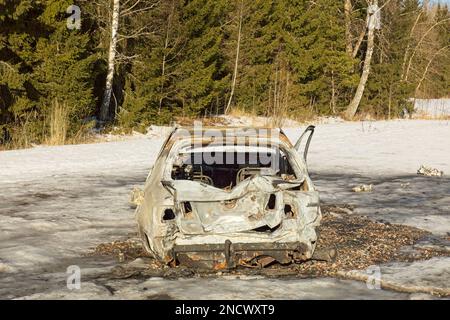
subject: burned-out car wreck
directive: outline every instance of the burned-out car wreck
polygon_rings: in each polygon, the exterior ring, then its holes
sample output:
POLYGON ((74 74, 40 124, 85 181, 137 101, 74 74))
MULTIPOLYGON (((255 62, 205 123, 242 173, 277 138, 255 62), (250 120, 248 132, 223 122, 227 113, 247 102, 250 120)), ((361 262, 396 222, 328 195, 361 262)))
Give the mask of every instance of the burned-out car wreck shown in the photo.
POLYGON ((306 163, 306 155, 315 127, 309 127, 294 146, 281 129, 205 128, 174 128, 164 144, 148 177, 136 213, 139 231, 146 250, 162 262, 173 265, 179 264, 200 268, 224 269, 238 266, 263 267, 276 262, 283 264, 302 262, 314 257, 318 236, 315 228, 320 224, 321 216, 318 193, 308 174, 306 163))

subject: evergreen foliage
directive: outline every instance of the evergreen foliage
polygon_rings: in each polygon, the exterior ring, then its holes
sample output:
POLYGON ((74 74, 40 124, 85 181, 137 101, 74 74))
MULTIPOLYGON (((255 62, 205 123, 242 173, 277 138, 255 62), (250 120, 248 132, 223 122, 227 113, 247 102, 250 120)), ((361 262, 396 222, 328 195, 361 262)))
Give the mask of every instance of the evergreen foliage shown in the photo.
MULTIPOLYGON (((222 114, 230 100, 232 109, 243 110, 251 114, 272 116, 339 115, 352 99, 359 81, 366 49, 364 40, 353 58, 347 49, 344 1, 326 0, 167 0, 163 1, 143 0, 134 5, 134 1, 122 1, 117 61, 114 82, 113 107, 115 124, 128 129, 145 129, 149 124, 169 124, 176 116, 197 117, 222 114), (232 94, 232 81, 236 65, 236 86, 232 94)), ((77 136, 98 114, 105 82, 111 23, 111 0, 61 0, 0 0, 0 143, 13 143, 17 146, 48 141, 54 133, 56 114, 63 123, 64 137, 77 136), (67 9, 71 4, 80 5, 82 12, 82 29, 70 30, 66 27, 67 9)), ((395 117, 410 109, 410 98, 438 98, 448 96, 450 84, 450 14, 447 5, 424 6, 419 0, 389 1, 382 11, 382 29, 376 32, 376 45, 370 74, 359 111, 381 117, 395 117)), ((365 27, 366 1, 352 0, 353 45, 365 27)))

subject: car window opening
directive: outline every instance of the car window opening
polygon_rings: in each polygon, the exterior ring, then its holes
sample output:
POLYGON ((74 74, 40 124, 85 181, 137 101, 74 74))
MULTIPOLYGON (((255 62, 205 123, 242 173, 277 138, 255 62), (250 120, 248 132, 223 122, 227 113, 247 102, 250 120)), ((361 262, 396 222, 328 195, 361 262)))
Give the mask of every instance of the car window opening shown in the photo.
POLYGON ((297 178, 285 154, 279 149, 271 149, 263 148, 268 150, 260 151, 245 152, 230 150, 232 151, 213 151, 205 152, 197 151, 180 153, 174 162, 171 173, 172 180, 188 180, 201 182, 214 187, 224 189, 231 189, 241 182, 257 175, 266 176, 277 176, 285 180, 294 180, 297 178))

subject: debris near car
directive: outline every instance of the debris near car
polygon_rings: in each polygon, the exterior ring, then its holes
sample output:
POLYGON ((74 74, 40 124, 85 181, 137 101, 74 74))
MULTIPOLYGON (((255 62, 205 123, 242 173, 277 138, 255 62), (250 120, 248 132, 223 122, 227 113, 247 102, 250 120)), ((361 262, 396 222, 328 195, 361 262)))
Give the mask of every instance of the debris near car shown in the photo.
POLYGON ((420 248, 403 251, 403 249, 410 248, 429 236, 430 232, 409 226, 394 224, 384 221, 374 221, 366 217, 356 214, 352 206, 341 204, 328 204, 321 206, 323 218, 319 227, 320 238, 317 245, 317 249, 335 246, 339 253, 333 263, 327 263, 320 261, 311 261, 295 266, 299 274, 312 276, 335 277, 339 271, 364 270, 373 265, 378 265, 390 262, 399 261, 409 262, 428 259, 435 256, 447 256, 448 253, 435 250, 425 250, 420 248))
MULTIPOLYGON (((255 128, 197 128, 175 128, 164 144, 148 177, 143 192, 143 198, 136 210, 138 230, 146 250, 160 261, 173 266, 180 265, 217 270, 234 268, 239 265, 251 267, 265 267, 275 262, 287 264, 305 261, 314 258, 317 239, 316 227, 320 224, 321 216, 318 192, 308 174, 306 158, 314 130, 313 126, 308 127, 294 146, 281 129, 255 128)), ((318 258, 328 257, 323 252, 316 252, 318 258)), ((335 254, 329 252, 328 258, 335 254)))
POLYGON ((444 174, 444 172, 439 170, 435 168, 427 167, 428 166, 421 165, 421 166, 417 172, 418 175, 433 177, 442 177, 444 174))
POLYGON ((373 186, 372 184, 368 185, 363 184, 363 185, 356 186, 352 188, 352 191, 357 193, 366 192, 372 192, 373 190, 373 186))
POLYGON ((130 199, 129 201, 130 205, 132 208, 136 208, 143 202, 144 198, 144 194, 142 190, 136 187, 134 187, 130 195, 130 199))
POLYGON ((105 243, 99 245, 91 252, 86 256, 105 256, 116 257, 120 263, 126 260, 133 260, 137 258, 144 257, 148 256, 148 254, 143 248, 141 243, 137 237, 132 239, 128 239, 124 241, 116 241, 105 243))

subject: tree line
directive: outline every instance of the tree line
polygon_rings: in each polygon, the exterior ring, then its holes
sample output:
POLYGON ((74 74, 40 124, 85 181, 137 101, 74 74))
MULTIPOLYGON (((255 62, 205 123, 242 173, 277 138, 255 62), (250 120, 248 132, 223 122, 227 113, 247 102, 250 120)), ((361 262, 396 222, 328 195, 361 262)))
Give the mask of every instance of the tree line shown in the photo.
POLYGON ((300 118, 316 115, 342 115, 350 119, 360 112, 383 118, 396 117, 411 110, 411 98, 439 98, 448 96, 450 84, 450 13, 447 5, 415 0, 117 0, 0 0, 0 143, 26 146, 32 143, 50 142, 61 143, 81 136, 94 127, 116 126, 126 129, 142 130, 151 124, 168 124, 176 117, 194 117, 213 116, 237 111, 280 119, 287 116, 300 118), (79 8, 81 20, 76 28, 68 28, 70 21, 78 18, 74 8, 79 8))

